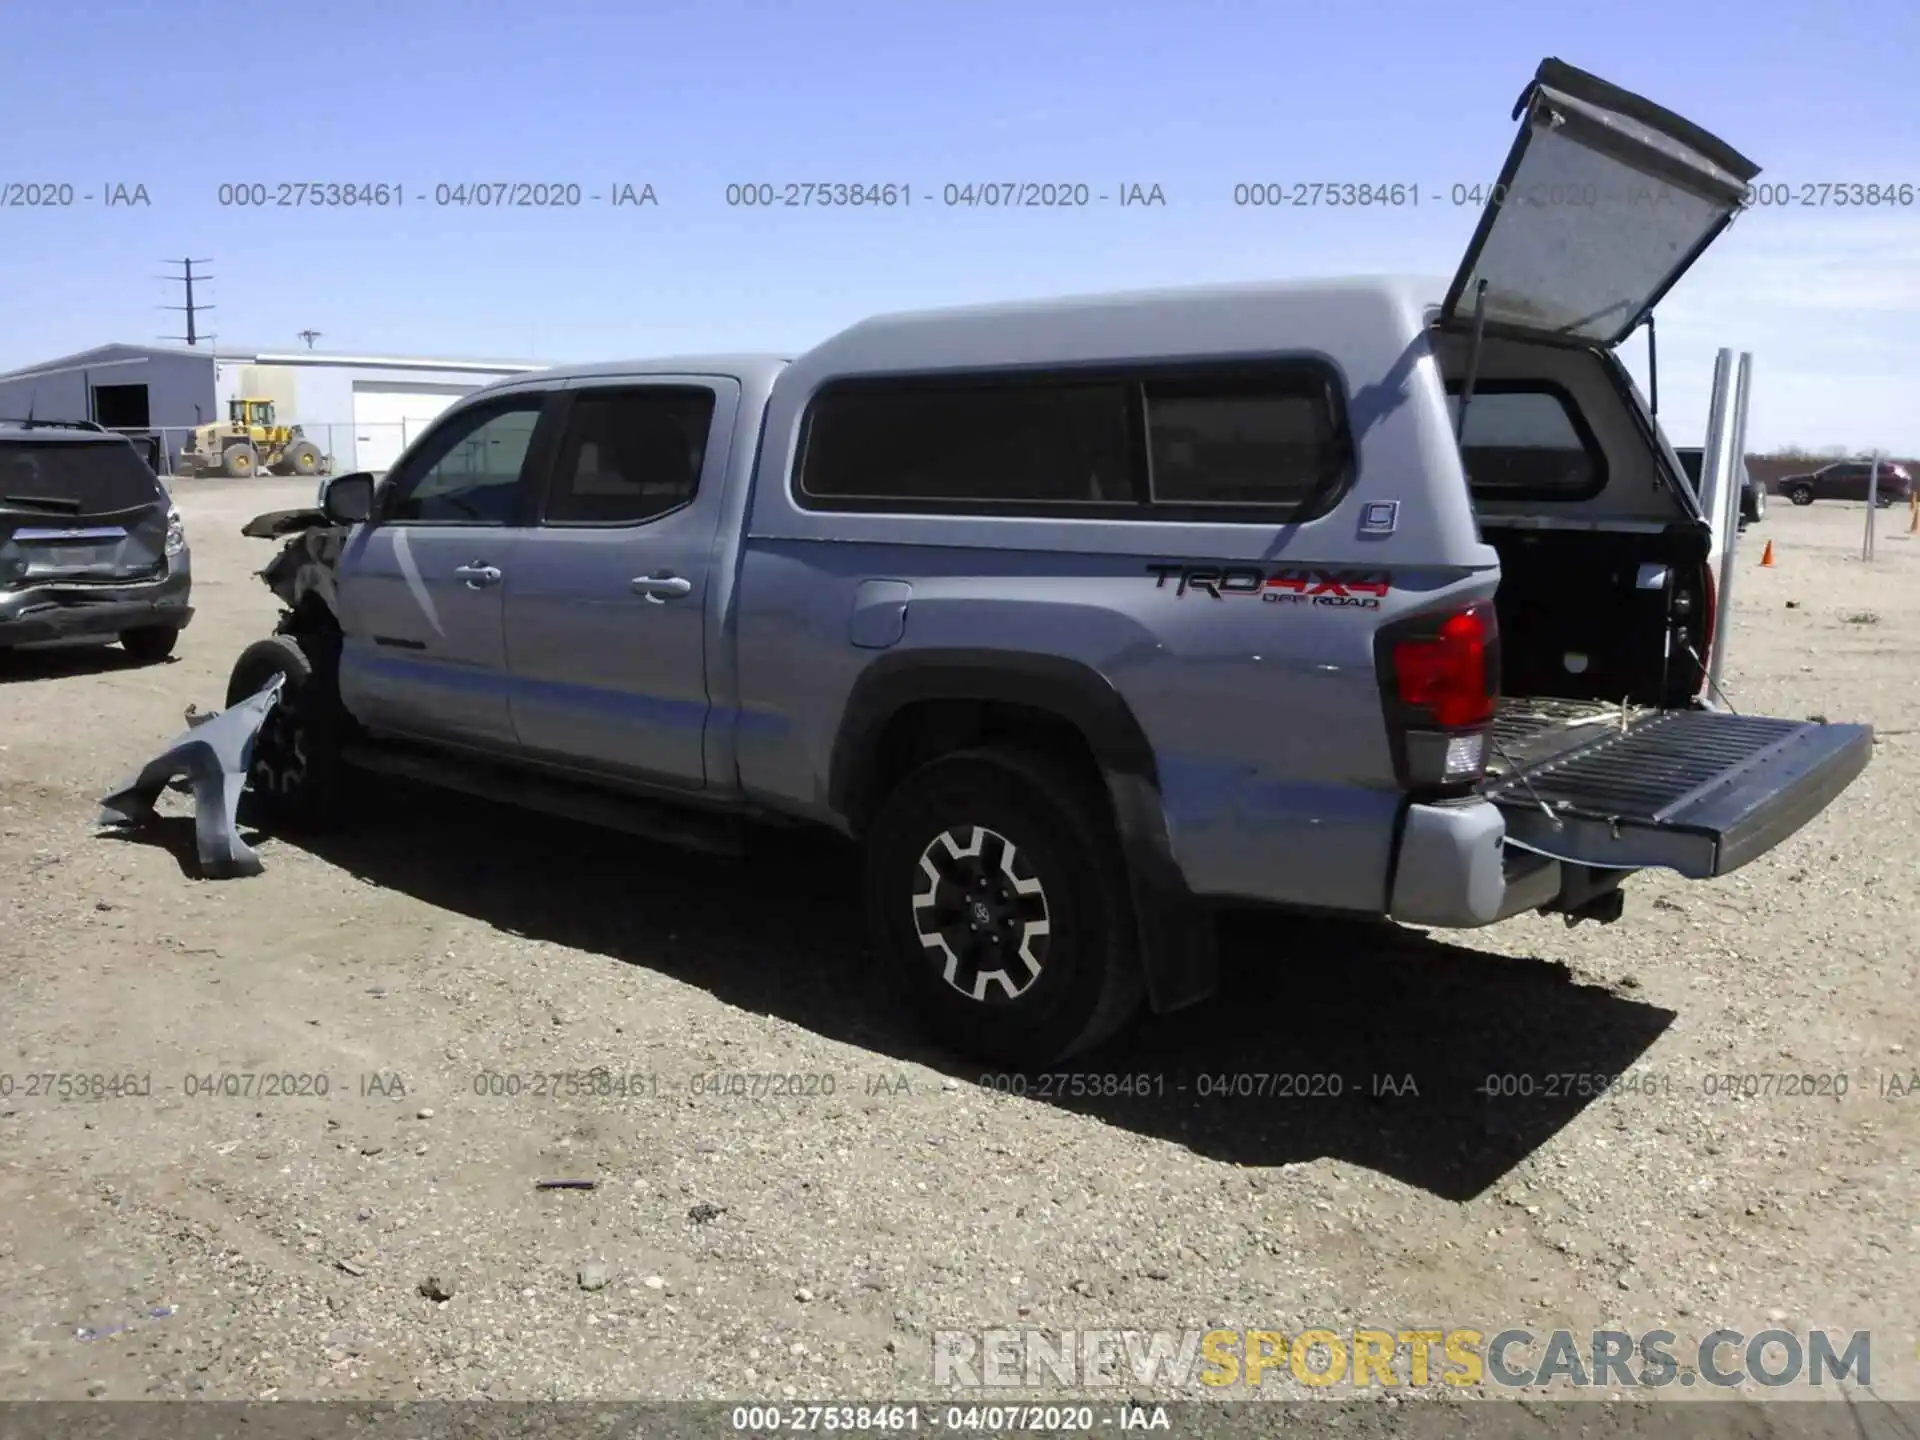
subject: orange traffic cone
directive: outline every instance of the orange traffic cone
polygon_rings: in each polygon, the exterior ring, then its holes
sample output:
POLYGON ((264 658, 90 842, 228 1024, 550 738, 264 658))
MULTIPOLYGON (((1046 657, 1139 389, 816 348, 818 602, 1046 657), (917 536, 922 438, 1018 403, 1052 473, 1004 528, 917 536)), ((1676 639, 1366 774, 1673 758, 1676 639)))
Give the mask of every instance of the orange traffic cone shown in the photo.
POLYGON ((1774 549, 1772 540, 1768 540, 1765 545, 1760 563, 1761 568, 1774 568, 1774 549))

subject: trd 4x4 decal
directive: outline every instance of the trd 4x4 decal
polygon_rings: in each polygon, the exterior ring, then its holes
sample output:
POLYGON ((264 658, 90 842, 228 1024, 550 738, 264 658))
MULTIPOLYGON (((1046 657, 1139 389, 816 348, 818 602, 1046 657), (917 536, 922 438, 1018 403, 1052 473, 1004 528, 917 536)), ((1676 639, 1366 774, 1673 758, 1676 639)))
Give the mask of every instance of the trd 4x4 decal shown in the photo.
POLYGON ((1254 565, 1162 563, 1149 565, 1146 570, 1156 578, 1156 590, 1173 583, 1178 597, 1198 592, 1218 601, 1233 596, 1253 596, 1270 603, 1305 604, 1342 608, 1377 609, 1391 590, 1391 572, 1378 570, 1327 570, 1304 567, 1286 567, 1270 570, 1254 565))

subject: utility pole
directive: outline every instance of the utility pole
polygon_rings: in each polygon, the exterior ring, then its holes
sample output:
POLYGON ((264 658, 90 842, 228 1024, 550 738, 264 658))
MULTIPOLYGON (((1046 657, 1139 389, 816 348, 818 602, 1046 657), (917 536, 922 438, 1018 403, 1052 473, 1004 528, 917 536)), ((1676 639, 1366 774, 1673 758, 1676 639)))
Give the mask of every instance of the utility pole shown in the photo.
POLYGON ((185 274, 178 276, 160 277, 175 283, 184 283, 186 304, 182 306, 164 306, 159 308, 184 311, 186 318, 186 335, 163 338, 183 341, 189 347, 198 346, 199 337, 196 322, 198 313, 216 308, 209 305, 196 305, 194 298, 194 284, 196 280, 209 280, 211 276, 204 274, 196 275, 193 268, 196 264, 205 265, 211 261, 186 259, 181 261, 170 261, 166 263, 183 265, 185 274))
POLYGON ((297 333, 305 341, 308 349, 312 350, 314 340, 321 337, 323 333, 313 329, 306 329, 297 333))

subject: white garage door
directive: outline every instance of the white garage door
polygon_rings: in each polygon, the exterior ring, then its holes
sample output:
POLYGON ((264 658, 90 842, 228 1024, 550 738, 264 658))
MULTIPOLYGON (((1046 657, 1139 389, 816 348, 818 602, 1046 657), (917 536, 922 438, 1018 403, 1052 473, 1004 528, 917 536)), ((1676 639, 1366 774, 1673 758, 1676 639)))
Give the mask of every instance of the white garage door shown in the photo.
POLYGON ((418 437, 427 424, 458 399, 476 387, 445 386, 409 388, 402 385, 377 382, 355 382, 353 392, 354 431, 354 470, 381 472, 388 469, 409 442, 418 437))

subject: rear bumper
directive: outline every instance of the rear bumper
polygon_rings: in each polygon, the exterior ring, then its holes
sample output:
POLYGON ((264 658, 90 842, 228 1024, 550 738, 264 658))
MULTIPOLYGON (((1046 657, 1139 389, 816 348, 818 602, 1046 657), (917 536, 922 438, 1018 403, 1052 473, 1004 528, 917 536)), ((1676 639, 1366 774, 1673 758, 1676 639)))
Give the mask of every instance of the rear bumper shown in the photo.
POLYGON ((0 593, 0 648, 94 637, 109 640, 126 630, 154 627, 185 628, 192 618, 190 553, 185 552, 170 559, 168 573, 160 579, 122 585, 96 584, 82 586, 49 584, 0 593))
POLYGON ((1499 808, 1486 800, 1475 799, 1453 803, 1409 805, 1403 822, 1388 912, 1390 918, 1401 923, 1446 928, 1478 928, 1555 902, 1564 888, 1561 863, 1506 846, 1506 820, 1499 808))

